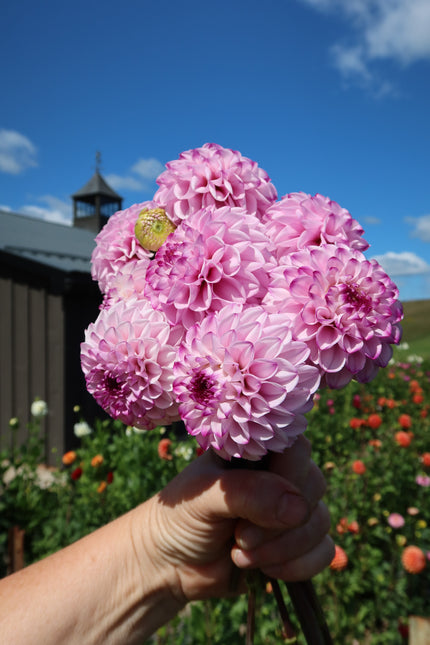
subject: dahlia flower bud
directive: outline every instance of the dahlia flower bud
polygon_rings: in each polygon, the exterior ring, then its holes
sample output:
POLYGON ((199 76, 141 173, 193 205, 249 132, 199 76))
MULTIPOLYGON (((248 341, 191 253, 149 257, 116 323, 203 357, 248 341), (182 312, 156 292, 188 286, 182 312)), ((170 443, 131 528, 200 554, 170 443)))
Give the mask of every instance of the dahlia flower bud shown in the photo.
POLYGON ((135 234, 138 241, 144 249, 155 252, 160 248, 167 238, 169 234, 173 232, 176 227, 167 216, 164 209, 160 208, 144 208, 139 215, 135 225, 135 234))

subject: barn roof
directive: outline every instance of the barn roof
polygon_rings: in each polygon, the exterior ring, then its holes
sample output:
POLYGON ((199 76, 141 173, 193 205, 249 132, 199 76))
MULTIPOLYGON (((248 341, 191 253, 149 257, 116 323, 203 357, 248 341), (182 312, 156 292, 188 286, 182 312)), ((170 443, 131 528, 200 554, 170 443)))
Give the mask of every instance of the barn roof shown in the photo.
POLYGON ((91 273, 90 261, 91 254, 95 246, 94 233, 86 230, 30 217, 0 209, 0 250, 23 259, 32 261, 65 272, 72 272, 91 273))

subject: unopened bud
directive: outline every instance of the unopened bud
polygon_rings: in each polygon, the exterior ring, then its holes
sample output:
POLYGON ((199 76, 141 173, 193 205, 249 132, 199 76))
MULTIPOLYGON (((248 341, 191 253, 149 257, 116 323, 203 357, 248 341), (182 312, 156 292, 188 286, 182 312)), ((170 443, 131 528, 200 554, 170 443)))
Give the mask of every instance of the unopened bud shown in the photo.
POLYGON ((135 227, 135 235, 142 247, 149 251, 155 252, 160 248, 167 238, 176 228, 167 216, 163 208, 154 208, 152 209, 143 209, 139 215, 135 227))

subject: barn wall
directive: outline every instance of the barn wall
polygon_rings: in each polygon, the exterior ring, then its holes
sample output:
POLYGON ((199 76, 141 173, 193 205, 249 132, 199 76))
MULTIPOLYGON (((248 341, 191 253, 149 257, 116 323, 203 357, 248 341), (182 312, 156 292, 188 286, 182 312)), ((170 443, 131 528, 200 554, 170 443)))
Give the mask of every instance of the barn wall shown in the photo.
POLYGON ((8 421, 15 416, 20 420, 20 427, 16 434, 17 443, 25 442, 28 435, 27 424, 31 417, 30 408, 32 402, 37 396, 48 403, 49 413, 42 423, 46 438, 46 459, 50 462, 56 462, 50 451, 54 446, 61 453, 64 447, 64 374, 65 370, 64 357, 64 309, 62 296, 49 293, 46 289, 34 287, 7 277, 0 277, 0 300, 1 304, 0 331, 0 447, 11 446, 12 436, 8 421))

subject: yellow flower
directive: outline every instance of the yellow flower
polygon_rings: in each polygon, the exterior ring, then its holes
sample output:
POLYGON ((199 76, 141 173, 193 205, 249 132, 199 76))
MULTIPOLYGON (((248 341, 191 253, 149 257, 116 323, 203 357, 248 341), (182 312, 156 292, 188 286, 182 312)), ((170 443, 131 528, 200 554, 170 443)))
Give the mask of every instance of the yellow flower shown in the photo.
POLYGON ((332 470, 336 468, 336 464, 333 462, 329 461, 324 464, 323 468, 328 471, 332 470))
POLYGON ((167 238, 176 228, 167 216, 163 208, 155 208, 151 209, 145 208, 140 213, 135 225, 135 236, 144 249, 155 252, 160 248, 167 238))
POLYGON ((427 522, 424 520, 419 520, 417 523, 417 527, 421 529, 423 529, 427 527, 427 522))
POLYGON ((402 535, 396 535, 396 542, 398 546, 402 547, 406 545, 407 541, 407 540, 406 536, 402 535))
POLYGON ((377 502, 381 500, 381 494, 379 493, 375 493, 373 497, 373 499, 376 503, 377 502))
POLYGON ((367 522, 370 527, 371 525, 371 527, 376 525, 379 524, 379 520, 375 517, 370 517, 367 522))

